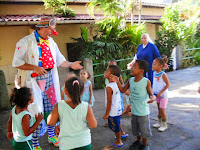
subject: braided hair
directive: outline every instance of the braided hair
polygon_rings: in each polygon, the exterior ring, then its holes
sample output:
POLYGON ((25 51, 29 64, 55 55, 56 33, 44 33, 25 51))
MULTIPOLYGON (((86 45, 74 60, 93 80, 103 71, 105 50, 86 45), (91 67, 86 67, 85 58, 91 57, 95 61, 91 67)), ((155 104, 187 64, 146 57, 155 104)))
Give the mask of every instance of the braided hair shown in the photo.
POLYGON ((32 93, 30 88, 24 87, 23 87, 19 89, 15 88, 13 89, 11 94, 10 96, 10 100, 11 106, 17 105, 18 107, 23 108, 27 106, 29 101, 31 100, 32 93))
POLYGON ((81 98, 81 93, 83 92, 84 88, 84 84, 82 80, 78 77, 73 77, 69 79, 65 82, 65 88, 67 91, 70 97, 71 99, 72 97, 72 101, 74 105, 76 105, 80 103, 81 103, 80 96, 81 98))

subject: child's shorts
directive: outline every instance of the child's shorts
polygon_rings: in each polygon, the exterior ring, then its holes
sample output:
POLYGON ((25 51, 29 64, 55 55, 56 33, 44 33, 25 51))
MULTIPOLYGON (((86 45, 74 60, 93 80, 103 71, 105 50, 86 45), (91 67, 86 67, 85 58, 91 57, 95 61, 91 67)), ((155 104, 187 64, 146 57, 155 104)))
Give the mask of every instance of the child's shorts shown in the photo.
POLYGON ((121 131, 120 128, 120 116, 117 116, 113 117, 109 116, 108 119, 108 125, 111 130, 115 132, 120 132, 121 131))
POLYGON ((14 150, 32 150, 33 148, 31 141, 31 140, 23 142, 16 142, 13 137, 12 142, 12 146, 14 150))
POLYGON ((159 108, 166 108, 166 106, 167 108, 168 98, 160 98, 156 97, 156 102, 159 103, 159 108))
POLYGON ((132 134, 135 136, 142 136, 142 138, 149 138, 151 135, 152 137, 152 135, 150 127, 149 115, 145 116, 137 116, 132 114, 132 121, 131 119, 132 127, 132 134))

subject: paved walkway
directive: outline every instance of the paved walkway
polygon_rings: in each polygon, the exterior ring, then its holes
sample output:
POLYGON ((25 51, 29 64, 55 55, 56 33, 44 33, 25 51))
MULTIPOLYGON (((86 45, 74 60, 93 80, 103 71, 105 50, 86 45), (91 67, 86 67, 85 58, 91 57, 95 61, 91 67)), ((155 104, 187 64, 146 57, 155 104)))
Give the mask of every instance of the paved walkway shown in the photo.
MULTIPOLYGON (((152 129, 153 136, 149 140, 149 145, 152 150, 200 150, 200 140, 199 117, 200 119, 199 112, 200 94, 197 93, 197 89, 199 84, 200 78, 200 66, 174 71, 167 73, 170 80, 171 85, 169 89, 169 101, 167 111, 168 116, 169 120, 168 125, 169 129, 164 132, 160 132, 153 128, 152 129)), ((92 129, 92 150, 102 150, 106 146, 110 146, 113 141, 114 143, 114 133, 108 128, 104 127, 105 122, 102 118, 105 112, 104 103, 104 89, 96 90, 95 89, 94 94, 96 101, 94 105, 93 110, 98 122, 98 126, 96 129, 92 129)), ((10 110, 0 112, 0 150, 11 150, 11 141, 6 139, 6 126, 10 110)), ((119 150, 128 150, 129 145, 135 140, 131 133, 131 117, 125 117, 127 116, 121 118, 124 131, 130 135, 127 139, 123 139, 124 146, 119 150)), ((151 125, 155 123, 157 119, 157 107, 155 101, 151 106, 151 113, 150 117, 151 125)), ((47 142, 47 134, 40 139, 41 146, 45 150, 52 150, 57 149, 47 142)))

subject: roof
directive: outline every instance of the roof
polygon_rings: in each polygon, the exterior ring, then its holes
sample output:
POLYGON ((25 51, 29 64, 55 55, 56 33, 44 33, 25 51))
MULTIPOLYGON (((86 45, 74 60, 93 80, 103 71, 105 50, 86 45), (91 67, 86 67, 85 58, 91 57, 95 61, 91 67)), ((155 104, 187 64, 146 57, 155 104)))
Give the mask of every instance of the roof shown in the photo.
MULTIPOLYGON (((37 24, 38 21, 40 21, 41 14, 40 16, 38 15, 1 15, 0 18, 0 25, 32 25, 37 24)), ((57 24, 77 23, 88 23, 93 22, 96 20, 101 20, 105 18, 102 14, 98 14, 94 16, 96 17, 89 16, 88 14, 78 14, 74 17, 70 17, 54 16, 55 20, 56 20, 57 24)), ((159 22, 159 18, 160 20, 161 16, 154 16, 142 15, 141 18, 142 21, 153 22, 159 22)), ((133 20, 137 22, 139 16, 135 15, 133 20)), ((128 21, 132 20, 131 19, 131 17, 129 16, 125 19, 128 21)), ((44 15, 47 16, 49 15, 44 15)), ((43 14, 42 16, 44 16, 43 14)))
MULTIPOLYGON (((154 1, 150 0, 142 0, 142 6, 147 7, 159 7, 163 8, 168 5, 172 3, 170 2, 173 0, 152 0, 154 1), (169 2, 166 1, 171 1, 169 2)), ((0 3, 3 4, 39 4, 43 5, 45 3, 41 0, 0 0, 0 3)), ((91 1, 92 0, 68 0, 67 3, 69 5, 84 5, 91 1)))

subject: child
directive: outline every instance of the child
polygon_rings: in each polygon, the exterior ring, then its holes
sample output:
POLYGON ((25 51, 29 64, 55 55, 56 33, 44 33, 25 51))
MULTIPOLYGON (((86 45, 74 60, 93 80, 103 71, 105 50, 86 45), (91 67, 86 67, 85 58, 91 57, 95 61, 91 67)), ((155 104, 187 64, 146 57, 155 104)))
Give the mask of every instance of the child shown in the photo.
POLYGON ((130 91, 131 100, 132 122, 132 130, 133 136, 137 136, 137 140, 129 147, 131 150, 137 148, 144 150, 149 149, 147 142, 147 138, 149 138, 152 134, 150 129, 150 125, 149 114, 150 114, 149 103, 153 103, 153 96, 152 91, 151 84, 150 80, 144 77, 144 75, 148 70, 148 64, 146 61, 142 60, 136 60, 131 69, 131 76, 135 77, 131 77, 124 87, 121 86, 117 77, 112 75, 111 76, 111 80, 117 82, 117 84, 119 88, 122 93, 129 89, 130 91))
POLYGON ((93 94, 92 84, 88 79, 90 78, 90 74, 87 70, 83 69, 80 71, 80 77, 84 83, 84 92, 81 97, 81 101, 83 101, 88 102, 92 107, 93 105, 95 100, 93 94))
POLYGON ((13 104, 15 105, 12 109, 8 122, 7 127, 7 137, 8 139, 12 139, 12 145, 14 150, 31 150, 33 149, 31 141, 32 137, 32 134, 38 126, 43 119, 43 114, 41 113, 35 116, 36 121, 33 125, 33 119, 29 111, 28 110, 27 106, 33 102, 33 97, 30 89, 25 87, 23 87, 19 89, 15 88, 13 90, 10 99, 11 104, 13 104))
MULTIPOLYGON (((61 100, 67 100, 67 97, 64 93, 64 84, 61 88, 61 100)), ((66 77, 66 79, 65 77, 66 81, 72 77, 76 77, 76 74, 73 72, 69 72, 66 77)))
POLYGON ((51 125, 55 125, 59 118, 60 123, 59 146, 60 150, 73 149, 78 149, 91 150, 91 135, 89 127, 92 128, 96 128, 97 124, 97 123, 90 105, 87 103, 80 100, 81 94, 83 93, 84 85, 81 79, 77 77, 72 77, 65 82, 65 86, 64 91, 68 98, 68 100, 59 101, 55 106, 53 110, 50 115, 49 115, 47 120, 47 124, 53 126, 51 125))
MULTIPOLYGON (((121 138, 125 138, 129 136, 129 135, 124 132, 122 128, 122 124, 120 124, 121 138)), ((117 62, 115 60, 111 60, 108 64, 108 68, 110 65, 116 65, 117 67, 117 62)), ((123 112, 124 108, 123 101, 122 93, 120 93, 121 100, 122 110, 123 112)), ((124 85, 124 83, 121 75, 120 74, 119 80, 122 85, 124 85)), ((105 78, 105 83, 106 87, 109 82, 107 78, 105 78)), ((105 95, 105 107, 107 107, 107 98, 105 95)), ((108 124, 107 123, 103 126, 108 127, 108 124)), ((106 96, 106 92, 105 90, 105 94, 106 96)))
POLYGON ((109 65, 107 69, 104 74, 104 77, 108 79, 109 82, 106 87, 107 99, 106 113, 105 114, 103 117, 104 121, 106 119, 108 119, 108 124, 110 129, 115 132, 116 138, 116 140, 112 145, 116 147, 122 147, 123 145, 123 144, 121 140, 121 134, 120 121, 120 117, 122 113, 122 109, 121 102, 120 92, 117 86, 116 82, 112 82, 109 77, 110 77, 111 73, 112 74, 119 77, 121 72, 120 68, 118 66, 114 65, 109 65))
MULTIPOLYGON (((109 60, 108 67, 111 65, 117 65, 117 62, 115 60, 111 60, 110 62, 109 60)), ((121 92, 120 94, 121 99, 122 111, 124 110, 123 102, 123 98, 121 92)), ((124 85, 124 83, 121 75, 120 74, 119 80, 122 85, 124 85)), ((109 82, 107 78, 105 78, 105 83, 106 87, 109 82)), ((107 98, 105 95, 105 108, 107 105, 107 98)), ((107 127, 109 125, 107 123, 103 126, 107 127)), ((122 129, 121 127, 121 133, 122 131, 124 135, 125 134, 123 130, 122 129)), ((106 96, 106 92, 105 90, 105 94, 106 96)))
POLYGON ((126 116, 131 116, 132 115, 131 111, 131 107, 130 100, 131 102, 130 95, 130 90, 128 90, 125 92, 127 105, 124 106, 124 111, 123 111, 121 116, 125 115, 126 114, 128 115, 126 116))
MULTIPOLYGON (((65 93, 64 92, 64 84, 61 88, 61 100, 67 100, 68 99, 65 93)), ((76 74, 73 72, 69 72, 66 77, 66 79, 65 77, 66 81, 72 77, 76 77, 76 74)), ((58 123, 55 127, 54 131, 56 136, 58 136, 60 131, 60 127, 58 123)))
POLYGON ((156 58, 153 62, 152 69, 154 71, 153 76, 153 90, 154 94, 156 97, 157 104, 158 108, 158 123, 157 123, 152 126, 158 128, 159 131, 164 131, 168 128, 167 125, 167 117, 166 110, 168 99, 168 92, 169 84, 170 86, 169 80, 166 73, 163 71, 162 70, 165 65, 165 63, 164 59, 160 58, 156 58))

